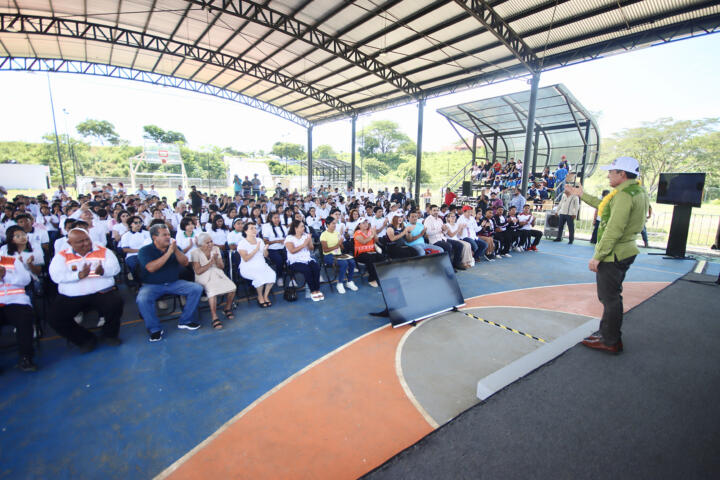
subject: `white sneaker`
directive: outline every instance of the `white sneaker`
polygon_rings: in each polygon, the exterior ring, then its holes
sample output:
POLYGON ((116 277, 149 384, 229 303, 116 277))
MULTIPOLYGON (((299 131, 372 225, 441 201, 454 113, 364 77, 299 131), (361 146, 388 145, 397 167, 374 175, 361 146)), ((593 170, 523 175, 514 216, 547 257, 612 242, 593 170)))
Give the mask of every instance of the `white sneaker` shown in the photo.
POLYGON ((105 318, 103 317, 99 317, 97 325, 97 327, 101 327, 105 325, 105 318))
POLYGON ((283 280, 280 276, 280 278, 277 278, 277 285, 278 287, 282 287, 283 285, 283 280))
POLYGON ((157 304, 159 309, 164 310, 169 308, 169 306, 167 302, 163 300, 159 300, 157 304))
POLYGON ((353 291, 357 291, 358 289, 358 288, 354 283, 353 281, 349 281, 344 285, 348 288, 353 291))
POLYGON ((337 289, 338 293, 343 294, 347 293, 346 292, 344 287, 342 283, 338 282, 337 285, 337 289))
POLYGON ((376 288, 378 288, 378 283, 375 281, 369 281, 368 283, 371 287, 376 288))
POLYGON ((82 312, 78 314, 74 317, 74 321, 78 324, 81 324, 83 320, 83 314, 82 312))
POLYGON ((508 253, 504 255, 504 257, 511 258, 511 255, 508 253))
POLYGON ((522 252, 524 250, 521 247, 517 246, 515 248, 514 246, 514 251, 518 252, 522 252))

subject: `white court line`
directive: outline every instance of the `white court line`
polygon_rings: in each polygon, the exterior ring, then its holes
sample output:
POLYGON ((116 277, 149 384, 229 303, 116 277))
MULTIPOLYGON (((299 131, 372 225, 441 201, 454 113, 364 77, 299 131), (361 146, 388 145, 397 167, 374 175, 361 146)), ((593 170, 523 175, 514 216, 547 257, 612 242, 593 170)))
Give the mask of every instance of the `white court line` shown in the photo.
POLYGON ((206 446, 233 424, 248 413, 264 400, 282 388, 296 378, 300 376, 315 366, 321 363, 360 340, 379 331, 390 327, 390 323, 384 325, 364 334, 341 346, 313 362, 289 377, 257 399, 235 416, 221 426, 220 428, 199 444, 156 476, 154 480, 161 480, 166 478, 170 475, 195 454, 206 446))
POLYGON ((706 268, 707 262, 706 260, 700 260, 693 270, 694 273, 702 274, 706 268))
MULTIPOLYGON (((465 302, 478 298, 493 295, 498 295, 506 293, 518 292, 522 291, 538 289, 558 287, 572 286, 583 285, 596 285, 596 282, 581 282, 583 283, 578 283, 556 284, 521 288, 488 293, 465 298, 465 302)), ((664 281, 628 281, 623 284, 634 283, 656 283, 669 284, 672 282, 664 281)), ((471 308, 477 308, 475 307, 468 307, 471 308)))
POLYGON ((597 330, 598 320, 594 319, 589 321, 582 325, 559 337, 555 340, 542 346, 530 353, 483 378, 478 382, 476 395, 481 400, 485 400, 503 388, 549 362, 577 344, 581 340, 597 330))
MULTIPOLYGON (((646 267, 641 266, 637 264, 633 264, 630 268, 634 270, 639 269, 664 273, 679 275, 683 275, 683 274, 675 271, 671 271, 646 267)), ((543 254, 556 256, 574 259, 579 260, 585 260, 590 261, 585 257, 580 257, 568 255, 553 253, 542 251, 543 252, 538 252, 543 254)))
POLYGON ((432 319, 428 319, 409 329, 403 336, 400 341, 396 350, 395 360, 396 374, 405 393, 409 400, 432 428, 437 429, 439 425, 417 400, 406 381, 402 369, 402 351, 405 343, 410 334, 432 319))

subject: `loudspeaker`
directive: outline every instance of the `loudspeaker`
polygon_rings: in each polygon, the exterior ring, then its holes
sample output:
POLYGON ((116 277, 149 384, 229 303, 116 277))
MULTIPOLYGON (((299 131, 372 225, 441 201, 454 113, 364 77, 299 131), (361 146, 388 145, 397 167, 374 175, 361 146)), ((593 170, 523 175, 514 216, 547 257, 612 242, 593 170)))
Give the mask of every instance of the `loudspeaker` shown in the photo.
POLYGON ((463 181, 462 186, 462 195, 468 197, 472 196, 472 182, 470 181, 463 181))

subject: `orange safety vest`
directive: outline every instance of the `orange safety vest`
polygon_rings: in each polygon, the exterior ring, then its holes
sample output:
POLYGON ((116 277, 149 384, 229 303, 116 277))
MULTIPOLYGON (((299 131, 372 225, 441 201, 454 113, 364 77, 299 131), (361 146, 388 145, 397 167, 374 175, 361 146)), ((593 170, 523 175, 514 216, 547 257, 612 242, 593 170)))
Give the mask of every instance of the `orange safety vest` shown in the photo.
MULTIPOLYGON (((2 283, 0 286, 0 297, 6 297, 12 295, 25 294, 26 292, 24 288, 13 288, 9 289, 9 287, 15 287, 15 285, 10 284, 6 283, 2 283)), ((7 270, 15 271, 15 263, 16 259, 11 256, 0 256, 0 265, 7 270)), ((0 303, 4 303, 1 299, 0 303)))
MULTIPOLYGON (((77 265, 73 265, 73 264, 87 260, 88 261, 97 260, 101 262, 106 259, 106 248, 101 246, 97 246, 97 250, 92 251, 83 257, 73 252, 71 248, 66 249, 59 252, 65 259, 66 265, 70 266, 72 271, 78 271, 77 265)), ((99 278, 101 275, 96 274, 93 270, 88 276, 88 278, 92 277, 99 278)))
POLYGON ((359 230, 357 230, 354 235, 355 240, 354 244, 355 248, 355 257, 363 253, 374 252, 375 250, 374 240, 373 240, 366 244, 362 244, 356 240, 359 235, 367 239, 367 235, 365 235, 359 230))

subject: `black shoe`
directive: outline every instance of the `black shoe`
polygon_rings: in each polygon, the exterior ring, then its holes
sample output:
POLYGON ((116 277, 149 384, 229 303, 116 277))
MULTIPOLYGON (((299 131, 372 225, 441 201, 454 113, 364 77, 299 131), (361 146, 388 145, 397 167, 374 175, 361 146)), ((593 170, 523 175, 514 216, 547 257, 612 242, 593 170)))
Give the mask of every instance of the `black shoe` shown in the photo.
POLYGON ((560 242, 563 240, 560 238, 556 238, 552 241, 555 242, 560 242))
POLYGON ((568 242, 569 245, 574 243, 573 242, 572 240, 568 242))
POLYGON ((122 344, 122 341, 117 337, 104 337, 104 342, 109 345, 114 346, 118 346, 122 344))
POLYGON ((178 324, 178 328, 181 329, 196 330, 200 328, 201 326, 199 323, 195 322, 189 322, 191 323, 183 324, 178 324))
POLYGON ((20 360, 18 366, 19 369, 25 372, 34 372, 38 370, 37 365, 33 361, 31 357, 27 356, 23 356, 20 360))
POLYGON ((97 343, 98 343, 97 339, 94 335, 93 338, 84 344, 79 347, 81 351, 81 353, 89 353, 93 351, 97 347, 97 343))
POLYGON ((150 342, 156 342, 162 340, 162 338, 164 331, 160 330, 161 331, 157 331, 150 334, 149 339, 150 342))

